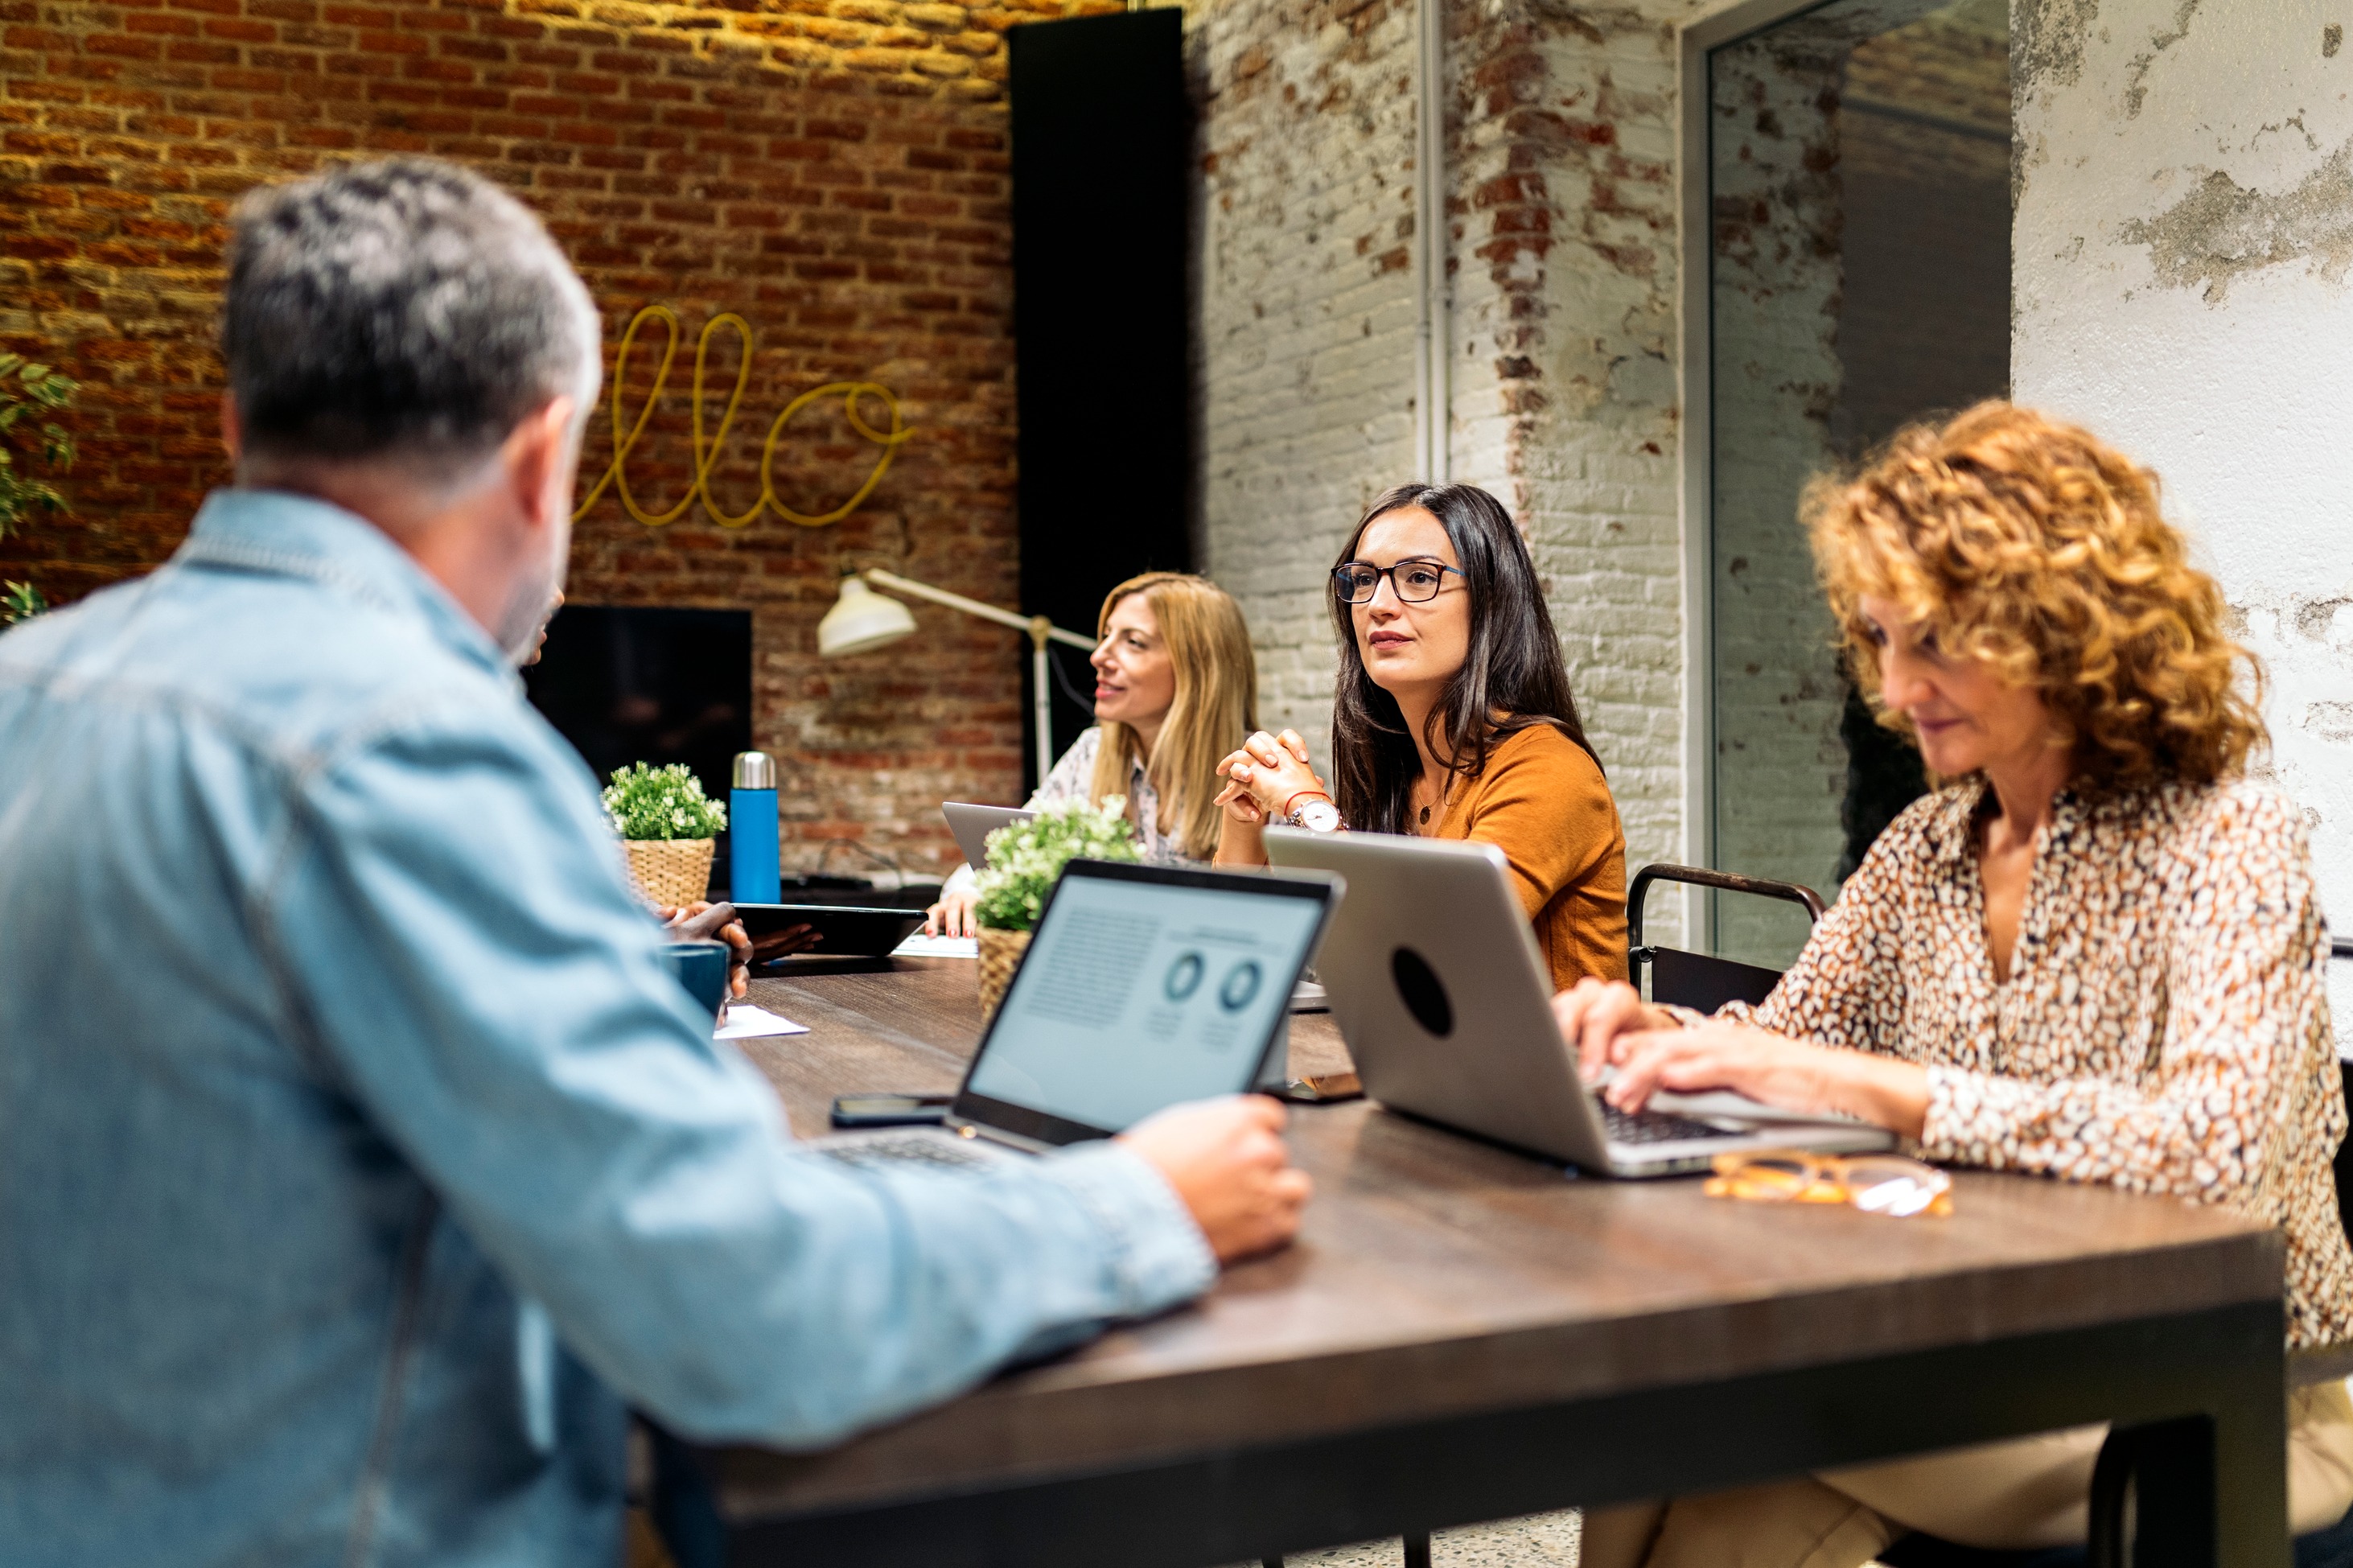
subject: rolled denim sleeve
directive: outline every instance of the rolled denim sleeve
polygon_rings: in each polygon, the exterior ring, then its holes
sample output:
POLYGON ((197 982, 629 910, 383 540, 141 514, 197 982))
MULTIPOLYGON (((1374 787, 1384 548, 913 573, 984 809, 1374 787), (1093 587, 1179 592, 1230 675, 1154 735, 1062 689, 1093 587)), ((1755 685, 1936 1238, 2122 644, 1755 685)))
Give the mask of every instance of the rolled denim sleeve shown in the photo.
POLYGON ((1214 1280, 1217 1266, 1203 1236, 1165 1180, 1140 1159, 1114 1144, 1094 1144, 1065 1152, 1046 1161, 1047 1169, 1098 1222, 1113 1251, 1113 1267, 1128 1295, 1117 1316, 1140 1316, 1198 1295, 1214 1280))
POLYGON ((795 1146, 767 1084, 712 1030, 660 963, 659 933, 634 901, 588 778, 555 738, 513 705, 489 701, 385 717, 297 779, 286 852, 259 900, 292 1034, 310 1043, 366 1118, 421 1173, 518 1293, 543 1302, 567 1344, 628 1398, 689 1436, 813 1446, 960 1392, 1014 1357, 1075 1341, 1110 1320, 1163 1310, 1206 1289, 1217 1267, 1201 1234, 1163 1178, 1124 1148, 1099 1145, 981 1173, 852 1171, 795 1146))

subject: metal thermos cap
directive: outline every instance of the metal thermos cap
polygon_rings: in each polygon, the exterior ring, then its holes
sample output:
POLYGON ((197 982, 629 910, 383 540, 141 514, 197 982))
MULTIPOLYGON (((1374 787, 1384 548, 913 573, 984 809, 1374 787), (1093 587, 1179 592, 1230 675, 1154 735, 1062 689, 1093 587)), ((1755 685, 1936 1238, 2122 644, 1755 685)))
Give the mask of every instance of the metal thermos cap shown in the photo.
POLYGON ((733 787, 741 789, 774 790, 776 787, 775 763, 767 754, 758 751, 748 751, 735 756, 733 767, 733 787))

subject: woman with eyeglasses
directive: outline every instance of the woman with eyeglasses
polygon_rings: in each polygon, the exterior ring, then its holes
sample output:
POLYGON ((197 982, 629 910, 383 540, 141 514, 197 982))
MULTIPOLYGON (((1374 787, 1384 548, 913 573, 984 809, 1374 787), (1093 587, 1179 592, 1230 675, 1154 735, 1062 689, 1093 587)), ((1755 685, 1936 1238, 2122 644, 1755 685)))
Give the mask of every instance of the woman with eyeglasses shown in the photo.
POLYGON ((1587 977, 1621 980, 1627 973, 1623 834, 1613 800, 1578 716, 1557 639, 1525 543, 1500 502, 1474 486, 1402 484, 1377 498, 1352 533, 1332 573, 1332 604, 1340 662, 1332 731, 1333 782, 1314 772, 1300 736, 1257 733, 1220 764, 1224 813, 1218 864, 1264 865, 1263 827, 1271 821, 1319 831, 1357 830, 1491 842, 1501 850, 1557 989, 1587 977))
MULTIPOLYGON (((2159 508, 2156 477, 2082 429, 1999 401, 1902 433, 1854 478, 1817 482, 1804 503, 1813 550, 1858 685, 1943 784, 1886 828, 1769 998, 1705 1016, 1646 1003, 1630 986, 1588 982, 1556 999, 1556 1017, 1588 1078, 1615 1066, 1607 1098, 1635 1111, 1656 1091, 1731 1088, 1799 1113, 1843 1113, 1902 1134, 1930 1160, 2101 1183, 2222 1206, 2278 1228, 2284 1242, 2285 1342, 2290 1351, 2353 1340, 2353 1269, 2330 1168, 2348 1125, 2324 976, 2329 948, 2301 810, 2248 766, 2265 745, 2255 661, 2230 635, 2227 606, 2159 508)), ((1588 1511, 1581 1545, 1585 1568, 1857 1568, 1915 1530, 1980 1552, 2081 1551, 2103 1427, 2090 1426, 1728 1491, 1588 1511)), ((2353 1505, 2353 1404, 2339 1382, 2295 1391, 2287 1408, 2287 1511, 2298 1535, 2336 1525, 2353 1505)))

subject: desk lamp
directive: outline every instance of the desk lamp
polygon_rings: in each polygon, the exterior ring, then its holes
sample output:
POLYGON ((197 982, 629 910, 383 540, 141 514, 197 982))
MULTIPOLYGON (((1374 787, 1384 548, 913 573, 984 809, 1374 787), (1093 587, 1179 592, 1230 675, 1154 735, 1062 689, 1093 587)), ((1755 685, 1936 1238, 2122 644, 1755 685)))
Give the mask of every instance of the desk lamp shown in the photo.
POLYGON ((873 591, 877 587, 938 604, 1028 633, 1032 642, 1032 702, 1039 780, 1042 783, 1054 762, 1050 724, 1050 680, 1047 648, 1051 640, 1092 652, 1094 641, 1055 626, 1045 616, 1026 617, 875 567, 843 576, 839 599, 818 623, 818 642, 820 657, 841 657, 869 652, 914 633, 917 625, 906 605, 873 591))

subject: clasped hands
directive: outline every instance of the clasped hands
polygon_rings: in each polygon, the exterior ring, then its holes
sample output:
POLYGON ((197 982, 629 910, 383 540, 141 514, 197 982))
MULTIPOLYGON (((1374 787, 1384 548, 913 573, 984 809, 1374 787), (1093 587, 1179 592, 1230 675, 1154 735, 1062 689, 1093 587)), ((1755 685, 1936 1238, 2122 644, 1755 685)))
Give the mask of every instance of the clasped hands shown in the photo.
POLYGON ((1229 781, 1214 800, 1234 822, 1260 826, 1282 817, 1301 796, 1330 797, 1329 789, 1310 765, 1306 744, 1295 730, 1286 728, 1279 736, 1259 730, 1218 765, 1216 775, 1229 781))
POLYGON ((1576 1052, 1580 1076, 1590 1085, 1609 1075, 1602 1097, 1621 1111, 1639 1111, 1661 1090, 1686 1093, 1728 1089, 1771 1107, 1801 1114, 1843 1114, 1916 1139, 1923 1129, 1927 1104, 1926 1073, 1916 1065, 1867 1053, 1799 1042, 1755 1025, 1714 1018, 1685 1028, 1667 1009, 1645 1002, 1630 984, 1588 978, 1554 998, 1554 1011, 1564 1042, 1576 1052))

